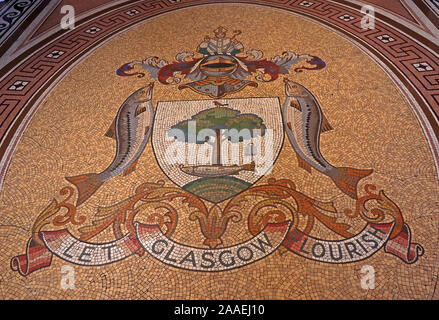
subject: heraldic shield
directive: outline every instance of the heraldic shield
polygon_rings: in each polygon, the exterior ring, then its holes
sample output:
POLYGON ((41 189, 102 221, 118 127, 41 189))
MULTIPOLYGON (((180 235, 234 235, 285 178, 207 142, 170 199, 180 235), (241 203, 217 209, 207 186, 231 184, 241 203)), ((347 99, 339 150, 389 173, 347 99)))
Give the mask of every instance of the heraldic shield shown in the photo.
POLYGON ((238 99, 202 100, 158 102, 154 123, 152 137, 152 144, 156 159, 163 172, 176 184, 185 190, 203 199, 214 203, 218 203, 235 196, 250 187, 271 170, 281 149, 284 138, 280 105, 278 98, 246 98, 238 99))

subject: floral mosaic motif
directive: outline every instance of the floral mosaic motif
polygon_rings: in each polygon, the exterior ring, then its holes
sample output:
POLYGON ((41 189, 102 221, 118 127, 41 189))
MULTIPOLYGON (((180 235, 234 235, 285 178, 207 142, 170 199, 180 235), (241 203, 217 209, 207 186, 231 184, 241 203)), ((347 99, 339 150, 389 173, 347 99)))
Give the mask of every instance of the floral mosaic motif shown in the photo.
POLYGON ((91 28, 86 30, 85 32, 91 34, 95 34, 99 32, 100 30, 101 32, 101 29, 95 26, 91 27, 91 28))
POLYGON ((29 81, 17 80, 19 81, 15 81, 9 88, 9 90, 20 91, 22 91, 29 83, 29 81))
POLYGON ((420 72, 432 71, 434 70, 428 62, 421 62, 419 63, 414 63, 413 66, 420 72))
POLYGON ((53 51, 46 56, 46 57, 50 58, 57 59, 65 53, 64 51, 60 50, 55 50, 53 51))
POLYGON ((384 34, 377 37, 377 40, 378 38, 381 42, 385 43, 394 42, 395 40, 394 38, 386 34, 384 34))

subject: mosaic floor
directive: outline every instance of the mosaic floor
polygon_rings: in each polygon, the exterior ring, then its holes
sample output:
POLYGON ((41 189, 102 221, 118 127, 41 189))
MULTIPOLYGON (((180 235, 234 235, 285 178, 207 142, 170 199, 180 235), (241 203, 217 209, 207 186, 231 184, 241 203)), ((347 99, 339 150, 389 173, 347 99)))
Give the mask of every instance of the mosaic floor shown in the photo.
POLYGON ((280 0, 259 1, 157 0, 125 1, 12 0, 0 3, 0 225, 0 299, 439 299, 439 243, 439 29, 439 2, 435 0, 416 1, 280 0))

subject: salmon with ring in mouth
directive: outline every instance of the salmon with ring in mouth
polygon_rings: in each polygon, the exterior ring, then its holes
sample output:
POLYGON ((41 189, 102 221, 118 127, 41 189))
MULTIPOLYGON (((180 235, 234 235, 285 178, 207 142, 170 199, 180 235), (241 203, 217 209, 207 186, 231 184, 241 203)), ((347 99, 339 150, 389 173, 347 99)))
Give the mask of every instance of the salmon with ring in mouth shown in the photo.
POLYGON ((105 170, 99 173, 91 173, 65 178, 70 182, 75 185, 78 191, 77 207, 89 198, 101 187, 103 183, 124 172, 124 175, 134 171, 137 161, 145 148, 151 132, 154 115, 154 110, 152 102, 152 96, 153 82, 148 85, 139 89, 129 96, 121 106, 111 126, 105 135, 116 139, 116 153, 112 161, 105 170))
POLYGON ((339 189, 352 198, 357 199, 357 184, 363 178, 371 174, 374 170, 370 169, 365 170, 346 167, 335 167, 328 162, 323 156, 320 151, 320 134, 333 129, 323 114, 317 101, 310 91, 303 86, 295 82, 284 78, 286 97, 283 107, 283 116, 284 126, 289 140, 297 155, 300 167, 311 173, 311 167, 331 178, 339 189))

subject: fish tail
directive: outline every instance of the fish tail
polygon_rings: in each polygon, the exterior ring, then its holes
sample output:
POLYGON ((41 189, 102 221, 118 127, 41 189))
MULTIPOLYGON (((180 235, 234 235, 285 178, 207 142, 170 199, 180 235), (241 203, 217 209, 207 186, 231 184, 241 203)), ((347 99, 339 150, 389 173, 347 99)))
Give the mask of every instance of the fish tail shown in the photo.
POLYGON ((247 164, 245 164, 242 166, 243 170, 250 171, 255 171, 255 163, 253 160, 251 163, 247 164))
POLYGON ((93 195, 101 186, 103 182, 97 180, 98 174, 94 173, 90 173, 88 174, 81 175, 70 177, 66 177, 66 180, 75 185, 78 191, 78 197, 77 201, 76 206, 80 205, 93 195))
POLYGON ((338 188, 353 199, 358 199, 357 192, 357 185, 360 180, 371 174, 374 171, 371 169, 364 170, 347 167, 340 167, 335 169, 336 173, 331 178, 338 188))

